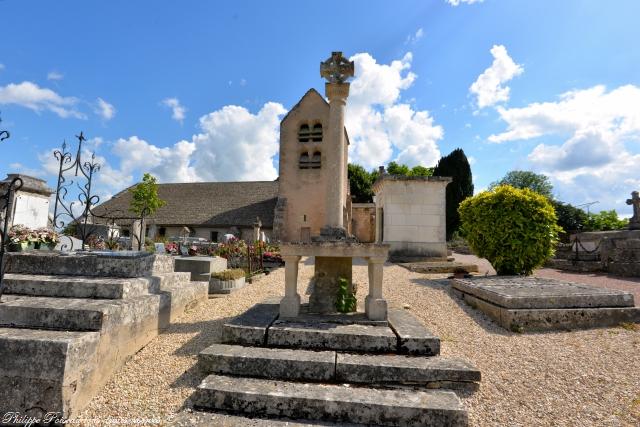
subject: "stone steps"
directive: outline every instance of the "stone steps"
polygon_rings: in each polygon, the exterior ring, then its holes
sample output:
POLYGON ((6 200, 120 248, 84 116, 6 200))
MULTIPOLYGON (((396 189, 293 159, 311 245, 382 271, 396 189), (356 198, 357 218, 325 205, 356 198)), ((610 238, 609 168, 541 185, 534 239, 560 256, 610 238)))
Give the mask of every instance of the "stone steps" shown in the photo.
POLYGON ((468 416, 460 400, 453 392, 436 390, 423 391, 387 390, 339 385, 314 384, 214 375, 208 375, 198 387, 192 398, 194 407, 207 410, 219 410, 248 414, 254 417, 285 417, 295 419, 304 419, 390 426, 468 426, 468 416))
POLYGON ((39 275, 23 274, 6 274, 4 278, 5 294, 11 294, 37 296, 69 298, 110 299, 123 299, 153 293, 157 293, 160 287, 160 277, 122 278, 39 275))
POLYGON ((418 357, 399 355, 370 355, 339 353, 332 351, 315 351, 239 346, 235 345, 213 344, 198 355, 198 366, 203 373, 266 378, 286 380, 368 384, 383 386, 418 386, 430 388, 438 388, 475 389, 481 377, 480 371, 467 362, 459 359, 449 359, 441 357, 418 357))
POLYGON ((4 414, 19 410, 26 411, 27 415, 38 414, 27 408, 41 408, 45 406, 49 412, 69 413, 70 408, 83 405, 90 399, 95 388, 93 373, 97 363, 96 359, 100 336, 99 332, 71 332, 0 328, 0 385, 0 413, 4 414))

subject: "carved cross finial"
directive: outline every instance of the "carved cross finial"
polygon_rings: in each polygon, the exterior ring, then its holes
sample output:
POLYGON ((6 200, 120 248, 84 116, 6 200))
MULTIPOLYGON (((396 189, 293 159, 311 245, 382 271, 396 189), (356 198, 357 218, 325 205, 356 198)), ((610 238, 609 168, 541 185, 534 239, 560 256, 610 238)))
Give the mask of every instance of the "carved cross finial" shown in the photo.
POLYGON ((321 77, 325 78, 330 83, 344 83, 349 77, 353 77, 355 68, 353 61, 348 61, 342 54, 342 52, 332 52, 331 57, 320 64, 320 71, 321 77))
POLYGON ((632 194, 632 198, 626 200, 626 205, 633 205, 633 215, 629 221, 629 229, 640 229, 640 194, 638 191, 634 191, 630 194, 632 194))

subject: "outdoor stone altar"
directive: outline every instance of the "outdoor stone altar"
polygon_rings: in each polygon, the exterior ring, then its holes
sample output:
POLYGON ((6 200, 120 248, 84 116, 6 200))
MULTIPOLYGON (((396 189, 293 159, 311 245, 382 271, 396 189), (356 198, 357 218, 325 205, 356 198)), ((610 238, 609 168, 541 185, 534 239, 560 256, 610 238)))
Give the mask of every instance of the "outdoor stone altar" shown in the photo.
MULTIPOLYGON (((281 417, 374 425, 401 426, 468 426, 468 413, 453 390, 476 391, 481 372, 467 361, 440 357, 440 340, 406 309, 389 307, 383 296, 383 273, 389 250, 387 244, 361 243, 349 235, 344 225, 347 200, 347 148, 345 143, 344 112, 349 86, 345 79, 354 74, 354 66, 338 52, 333 52, 330 58, 321 64, 321 75, 327 79, 326 93, 329 100, 328 135, 322 142, 323 154, 322 167, 330 170, 324 177, 326 186, 317 191, 325 195, 323 221, 313 224, 321 233, 301 241, 286 241, 280 244, 280 252, 285 264, 285 296, 269 298, 223 324, 221 342, 213 344, 198 355, 198 367, 206 376, 190 400, 196 410, 217 410, 245 414, 251 417, 281 417), (345 313, 337 312, 338 279, 342 278, 352 285, 352 258, 361 258, 367 261, 369 293, 364 302, 365 310, 345 313), (301 259, 314 258, 315 270, 308 304, 298 293, 298 272, 301 259)), ((289 201, 288 207, 300 213, 289 201)), ((187 419, 198 415, 190 412, 187 419)), ((304 212, 300 217, 304 225, 304 212)))

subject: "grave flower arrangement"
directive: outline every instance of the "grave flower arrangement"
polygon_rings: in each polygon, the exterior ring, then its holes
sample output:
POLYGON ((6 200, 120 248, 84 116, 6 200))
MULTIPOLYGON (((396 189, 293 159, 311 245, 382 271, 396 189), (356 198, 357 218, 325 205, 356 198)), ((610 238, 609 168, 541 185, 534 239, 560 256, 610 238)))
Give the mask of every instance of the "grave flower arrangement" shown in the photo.
POLYGON ((36 245, 36 249, 45 249, 52 250, 60 240, 58 234, 54 231, 47 228, 39 228, 33 232, 37 238, 36 245))
POLYGON ((32 249, 34 249, 38 239, 37 235, 34 231, 27 227, 20 225, 14 225, 8 233, 8 241, 10 245, 10 250, 17 251, 22 251, 32 249))

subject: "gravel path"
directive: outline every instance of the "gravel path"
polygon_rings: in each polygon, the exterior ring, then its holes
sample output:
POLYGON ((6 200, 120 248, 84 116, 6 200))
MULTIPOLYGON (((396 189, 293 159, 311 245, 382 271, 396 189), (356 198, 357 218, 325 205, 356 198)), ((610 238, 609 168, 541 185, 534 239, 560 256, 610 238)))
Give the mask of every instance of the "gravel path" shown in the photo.
MULTIPOLYGON (((570 332, 515 334, 501 329, 481 313, 465 305, 450 295, 447 285, 429 280, 423 275, 390 264, 385 266, 385 295, 392 306, 401 307, 406 304, 442 341, 442 355, 466 358, 478 366, 483 376, 480 390, 474 394, 462 396, 473 425, 516 426, 544 425, 549 426, 613 426, 640 425, 640 330, 613 328, 570 332)), ((157 418, 169 424, 176 413, 189 406, 189 397, 203 377, 194 368, 197 353, 219 339, 222 322, 232 316, 237 315, 265 297, 283 294, 284 270, 280 269, 256 283, 228 296, 210 299, 189 312, 138 353, 115 375, 80 416, 84 418, 157 418)), ((355 265, 353 279, 359 283, 358 300, 363 302, 366 291, 367 274, 365 265, 355 265)), ((253 420, 222 416, 216 416, 216 425, 255 425, 253 420)), ((304 293, 307 281, 313 273, 313 266, 307 261, 300 268, 300 292, 304 293)))

